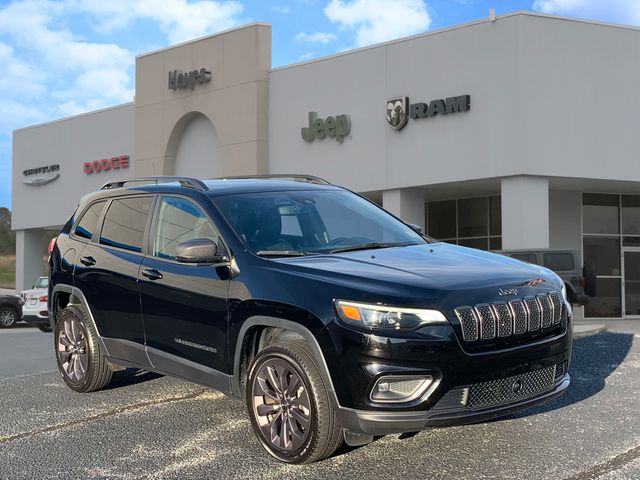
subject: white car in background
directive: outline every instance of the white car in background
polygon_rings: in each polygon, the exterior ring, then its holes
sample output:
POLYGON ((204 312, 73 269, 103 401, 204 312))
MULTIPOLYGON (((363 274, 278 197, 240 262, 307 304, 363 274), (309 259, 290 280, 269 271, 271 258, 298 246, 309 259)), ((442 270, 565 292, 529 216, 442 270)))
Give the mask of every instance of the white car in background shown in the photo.
POLYGON ((48 316, 47 302, 48 296, 48 277, 43 276, 38 278, 32 289, 26 290, 20 292, 20 297, 23 302, 22 311, 22 321, 38 327, 43 332, 51 332, 48 316))

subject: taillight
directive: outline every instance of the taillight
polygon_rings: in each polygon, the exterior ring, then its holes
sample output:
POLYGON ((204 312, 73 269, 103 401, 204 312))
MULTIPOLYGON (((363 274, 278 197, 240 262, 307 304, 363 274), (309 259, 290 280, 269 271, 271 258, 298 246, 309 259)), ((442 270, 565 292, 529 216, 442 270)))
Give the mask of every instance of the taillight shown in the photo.
POLYGON ((43 302, 47 302, 48 298, 48 295, 44 295, 44 296, 39 297, 39 301, 45 303, 43 302))
POLYGON ((56 242, 57 238, 55 237, 50 240, 48 247, 48 254, 50 255, 52 254, 55 247, 56 242))

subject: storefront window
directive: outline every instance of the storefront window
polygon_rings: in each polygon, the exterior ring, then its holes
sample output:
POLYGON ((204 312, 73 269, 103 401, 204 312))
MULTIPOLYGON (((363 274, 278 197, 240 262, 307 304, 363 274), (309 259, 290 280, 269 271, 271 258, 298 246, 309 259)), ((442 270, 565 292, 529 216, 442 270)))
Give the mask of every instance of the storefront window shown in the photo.
POLYGON ((589 303, 585 306, 585 317, 589 318, 602 317, 620 317, 622 313, 621 300, 621 280, 617 278, 597 278, 596 285, 597 295, 591 299, 589 303))
POLYGON ((619 237, 584 237, 584 252, 585 264, 596 276, 615 276, 617 277, 621 275, 620 264, 620 241, 619 237))
POLYGON ((479 197, 455 200, 429 202, 427 206, 427 234, 434 238, 450 243, 483 250, 498 250, 502 249, 501 228, 501 205, 499 196, 492 197, 479 197))
POLYGON ((595 194, 585 193, 583 196, 583 233, 588 234, 619 234, 619 196, 607 194, 595 194))
POLYGON ((640 235, 640 196, 624 195, 623 194, 621 202, 622 207, 621 211, 622 219, 622 231, 623 235, 640 235))

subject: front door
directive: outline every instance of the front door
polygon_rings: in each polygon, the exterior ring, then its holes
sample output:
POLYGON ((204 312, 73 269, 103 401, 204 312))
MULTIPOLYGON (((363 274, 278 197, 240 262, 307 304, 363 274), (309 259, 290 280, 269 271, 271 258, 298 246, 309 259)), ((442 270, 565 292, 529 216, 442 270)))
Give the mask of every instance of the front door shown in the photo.
POLYGON ((624 306, 625 316, 640 317, 640 247, 623 248, 623 257, 624 273, 623 286, 624 306))
POLYGON ((229 281, 224 274, 219 275, 220 266, 209 264, 190 264, 180 263, 176 260, 175 252, 177 244, 183 241, 201 238, 211 239, 223 249, 218 230, 209 217, 195 201, 181 196, 163 196, 158 201, 151 233, 149 254, 143 260, 138 278, 148 354, 150 360, 156 369, 207 383, 216 383, 216 374, 210 370, 227 371, 227 297, 229 281))

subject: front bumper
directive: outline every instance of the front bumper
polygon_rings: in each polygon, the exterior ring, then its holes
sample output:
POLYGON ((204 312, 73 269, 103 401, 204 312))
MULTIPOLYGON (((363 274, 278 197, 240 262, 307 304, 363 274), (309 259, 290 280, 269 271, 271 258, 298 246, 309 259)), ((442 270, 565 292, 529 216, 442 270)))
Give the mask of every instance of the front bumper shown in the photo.
POLYGON ((568 388, 570 381, 569 375, 565 374, 555 385, 551 390, 535 396, 511 403, 474 410, 466 409, 460 409, 456 411, 439 412, 435 410, 423 411, 379 411, 357 410, 343 407, 339 407, 339 418, 342 426, 350 431, 373 436, 418 431, 429 428, 468 424, 486 421, 509 415, 528 408, 545 403, 561 395, 568 388))

